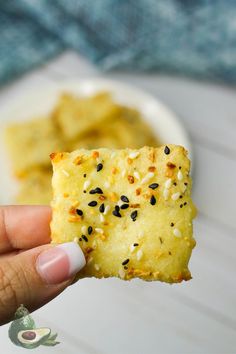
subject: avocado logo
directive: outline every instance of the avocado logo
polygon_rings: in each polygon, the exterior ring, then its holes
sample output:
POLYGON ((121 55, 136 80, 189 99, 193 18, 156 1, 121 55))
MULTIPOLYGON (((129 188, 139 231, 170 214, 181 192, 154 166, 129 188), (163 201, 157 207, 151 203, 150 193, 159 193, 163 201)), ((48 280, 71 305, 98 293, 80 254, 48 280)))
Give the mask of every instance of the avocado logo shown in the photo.
POLYGON ((27 349, 32 349, 37 347, 41 345, 48 346, 55 346, 61 342, 56 341, 57 334, 52 334, 51 329, 46 327, 44 328, 36 328, 35 323, 28 310, 22 305, 20 305, 15 314, 14 319, 10 326, 8 333, 10 339, 15 345, 20 346, 27 349))

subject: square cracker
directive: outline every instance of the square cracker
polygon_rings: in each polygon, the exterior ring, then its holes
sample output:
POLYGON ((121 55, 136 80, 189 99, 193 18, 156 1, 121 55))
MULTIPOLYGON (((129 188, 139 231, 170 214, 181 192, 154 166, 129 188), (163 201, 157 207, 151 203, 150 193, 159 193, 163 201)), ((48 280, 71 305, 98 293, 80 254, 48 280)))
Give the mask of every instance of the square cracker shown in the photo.
POLYGON ((52 151, 60 151, 66 148, 65 147, 57 129, 51 119, 47 118, 39 118, 22 123, 16 123, 12 124, 6 129, 5 136, 6 142, 12 162, 14 174, 20 176, 33 167, 40 165, 43 166, 50 166, 50 160, 49 156, 52 151))
POLYGON ((105 92, 102 92, 98 94, 90 97, 80 98, 74 96, 70 94, 66 94, 62 95, 54 112, 53 115, 54 118, 61 129, 64 135, 68 139, 74 139, 81 136, 86 133, 92 129, 100 128, 102 124, 103 124, 110 119, 114 118, 120 111, 120 107, 113 102, 111 98, 111 95, 105 92))
POLYGON ((195 209, 190 197, 191 187, 191 181, 189 176, 190 164, 186 150, 182 147, 173 145, 157 148, 145 147, 138 150, 114 150, 102 149, 91 151, 82 149, 69 153, 59 153, 51 155, 54 170, 52 183, 54 196, 52 204, 53 214, 51 225, 52 243, 59 243, 73 241, 78 242, 86 256, 87 262, 85 268, 76 275, 80 278, 93 276, 98 278, 115 276, 126 280, 137 277, 147 280, 161 280, 169 283, 180 282, 191 278, 188 264, 195 242, 192 235, 192 220, 195 215, 195 209))

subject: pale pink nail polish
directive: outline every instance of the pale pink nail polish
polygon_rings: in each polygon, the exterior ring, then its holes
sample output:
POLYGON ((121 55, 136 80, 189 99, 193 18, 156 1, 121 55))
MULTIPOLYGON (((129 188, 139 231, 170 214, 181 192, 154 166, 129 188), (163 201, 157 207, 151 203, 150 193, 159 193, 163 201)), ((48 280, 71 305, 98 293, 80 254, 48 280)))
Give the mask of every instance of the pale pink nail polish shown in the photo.
POLYGON ((69 279, 81 269, 85 266, 86 262, 84 255, 80 247, 77 243, 73 242, 69 242, 67 243, 61 244, 41 253, 38 257, 36 263, 36 268, 41 277, 46 283, 51 284, 58 284, 69 279))

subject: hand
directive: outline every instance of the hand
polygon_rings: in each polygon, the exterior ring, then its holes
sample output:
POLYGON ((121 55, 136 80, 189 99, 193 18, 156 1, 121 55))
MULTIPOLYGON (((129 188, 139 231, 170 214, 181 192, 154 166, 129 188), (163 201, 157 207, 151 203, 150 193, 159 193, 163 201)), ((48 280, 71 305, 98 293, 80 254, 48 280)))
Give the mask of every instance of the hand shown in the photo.
POLYGON ((60 293, 73 281, 73 277, 85 264, 85 258, 81 249, 75 242, 71 242, 56 246, 49 244, 50 240, 50 230, 49 225, 51 217, 51 211, 49 207, 39 206, 9 206, 5 207, 0 207, 0 324, 4 324, 13 318, 15 311, 21 303, 30 311, 35 310, 55 297, 60 293))

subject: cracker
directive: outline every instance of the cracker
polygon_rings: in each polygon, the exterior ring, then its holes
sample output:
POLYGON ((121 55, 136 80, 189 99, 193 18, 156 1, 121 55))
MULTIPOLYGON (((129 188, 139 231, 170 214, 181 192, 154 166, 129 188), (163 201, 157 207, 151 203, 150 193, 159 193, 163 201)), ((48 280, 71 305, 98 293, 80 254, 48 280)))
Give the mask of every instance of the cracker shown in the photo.
POLYGON ((49 205, 52 198, 52 189, 51 185, 52 171, 49 169, 35 169, 31 171, 21 179, 19 191, 16 200, 17 204, 36 205, 49 205))
POLYGON ((87 263, 84 269, 78 274, 78 278, 89 277, 119 277, 126 280, 137 277, 146 280, 158 280, 170 283, 180 282, 191 278, 188 264, 195 242, 192 235, 192 220, 195 214, 195 209, 190 197, 191 187, 191 181, 189 175, 190 164, 185 148, 178 146, 170 145, 157 148, 145 147, 139 150, 114 150, 102 149, 90 151, 81 149, 70 153, 59 153, 51 155, 54 173, 52 182, 54 196, 52 204, 53 214, 51 225, 52 243, 60 243, 74 241, 79 243, 85 255, 87 263))
POLYGON ((56 108, 53 115, 64 135, 68 139, 74 139, 81 136, 90 130, 98 127, 100 128, 107 121, 117 115, 120 111, 120 107, 113 102, 111 98, 110 94, 102 92, 94 96, 82 98, 79 98, 69 94, 62 95, 56 108))
POLYGON ((16 176, 20 176, 33 167, 40 165, 43 166, 50 166, 49 154, 53 151, 60 151, 65 148, 64 144, 60 135, 52 120, 48 118, 40 118, 22 123, 15 123, 8 126, 6 130, 6 142, 12 162, 13 170, 16 176))

